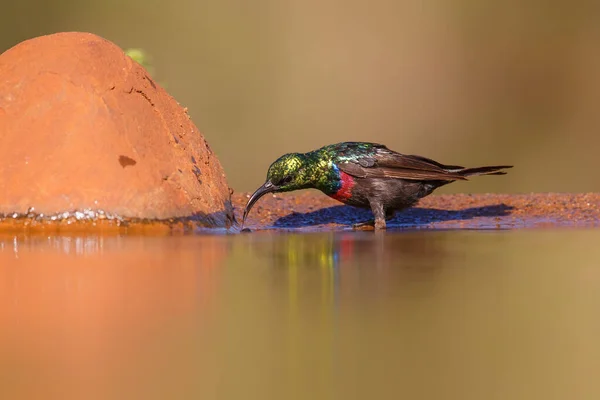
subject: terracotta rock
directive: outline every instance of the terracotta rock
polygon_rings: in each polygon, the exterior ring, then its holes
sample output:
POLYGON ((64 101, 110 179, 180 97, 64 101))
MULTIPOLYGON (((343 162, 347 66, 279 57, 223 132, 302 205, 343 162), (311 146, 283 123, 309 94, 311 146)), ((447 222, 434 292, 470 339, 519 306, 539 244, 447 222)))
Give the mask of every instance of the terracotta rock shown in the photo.
POLYGON ((109 41, 89 33, 60 33, 24 41, 0 55, 0 215, 24 214, 49 215, 86 210, 93 217, 96 210, 126 218, 139 219, 191 218, 209 226, 229 226, 233 218, 229 190, 221 164, 183 108, 149 76, 144 68, 125 55, 121 49, 109 41))

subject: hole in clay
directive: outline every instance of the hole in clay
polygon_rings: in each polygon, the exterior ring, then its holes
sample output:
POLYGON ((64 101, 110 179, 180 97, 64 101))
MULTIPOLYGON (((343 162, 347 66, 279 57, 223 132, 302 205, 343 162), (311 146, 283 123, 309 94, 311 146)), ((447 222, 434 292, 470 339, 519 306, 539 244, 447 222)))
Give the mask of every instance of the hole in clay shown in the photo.
POLYGON ((119 160, 120 165, 124 168, 128 166, 133 166, 137 164, 137 162, 133 159, 129 157, 122 155, 120 155, 118 160, 119 160))

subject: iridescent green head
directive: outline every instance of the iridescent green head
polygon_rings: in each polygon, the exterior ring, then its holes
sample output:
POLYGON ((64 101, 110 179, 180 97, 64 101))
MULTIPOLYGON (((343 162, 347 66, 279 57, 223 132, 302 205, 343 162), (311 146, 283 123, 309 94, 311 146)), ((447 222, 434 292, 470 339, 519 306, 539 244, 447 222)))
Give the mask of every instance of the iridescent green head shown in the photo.
POLYGON ((297 153, 292 153, 284 155, 271 164, 268 170, 266 181, 271 183, 276 188, 274 191, 279 192, 283 192, 295 190, 302 188, 306 183, 303 172, 305 165, 304 155, 297 153))
POLYGON ((311 181, 306 173, 307 161, 305 155, 297 153, 290 153, 282 156, 271 164, 267 173, 267 178, 265 183, 252 194, 244 210, 243 217, 242 226, 253 205, 263 196, 268 193, 283 192, 291 191, 311 187, 311 181))

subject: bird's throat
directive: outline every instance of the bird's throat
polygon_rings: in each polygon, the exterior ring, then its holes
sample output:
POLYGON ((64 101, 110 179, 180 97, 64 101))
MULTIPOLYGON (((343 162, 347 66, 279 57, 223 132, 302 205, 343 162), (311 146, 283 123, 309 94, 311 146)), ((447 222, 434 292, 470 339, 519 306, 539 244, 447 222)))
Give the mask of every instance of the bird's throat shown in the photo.
POLYGON ((342 171, 339 171, 340 181, 340 185, 336 192, 330 194, 330 197, 342 202, 346 201, 352 197, 352 189, 356 183, 353 177, 349 175, 342 171))

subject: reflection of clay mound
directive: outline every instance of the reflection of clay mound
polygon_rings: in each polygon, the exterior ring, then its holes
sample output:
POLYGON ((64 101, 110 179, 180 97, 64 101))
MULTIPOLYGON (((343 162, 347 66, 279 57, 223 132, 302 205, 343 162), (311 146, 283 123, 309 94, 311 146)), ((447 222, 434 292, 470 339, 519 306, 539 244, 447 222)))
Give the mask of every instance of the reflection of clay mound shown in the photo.
POLYGON ((0 55, 0 215, 25 214, 34 207, 34 214, 54 215, 65 212, 92 210, 123 217, 159 219, 196 216, 208 225, 225 226, 233 219, 229 191, 221 164, 182 107, 155 82, 141 66, 128 57, 114 44, 94 35, 85 33, 60 33, 25 41, 0 55))
MULTIPOLYGON (((211 326, 220 296, 221 281, 230 245, 220 237, 211 235, 191 241, 183 237, 164 239, 122 237, 118 235, 70 235, 49 237, 45 235, 4 235, 0 233, 0 348, 3 381, 0 387, 0 399, 105 399, 122 398, 114 391, 123 381, 140 382, 134 378, 141 370, 144 376, 153 369, 144 369, 149 365, 156 365, 164 376, 164 365, 171 365, 173 354, 179 347, 186 355, 188 350, 171 340, 183 332, 195 332, 194 339, 209 354, 215 341, 202 340, 203 328, 197 336, 198 326, 211 326), (34 381, 21 379, 22 375, 35 376, 34 381), (112 385, 106 382, 120 382, 112 385)), ((140 398, 154 398, 148 394, 140 398)))

